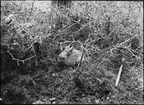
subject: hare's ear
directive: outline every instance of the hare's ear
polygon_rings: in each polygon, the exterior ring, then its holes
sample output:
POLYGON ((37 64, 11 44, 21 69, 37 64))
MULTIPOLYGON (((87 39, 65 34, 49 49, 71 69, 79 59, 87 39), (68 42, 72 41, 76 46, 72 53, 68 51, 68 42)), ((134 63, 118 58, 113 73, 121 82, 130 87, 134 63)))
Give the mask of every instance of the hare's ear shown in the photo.
POLYGON ((70 49, 70 43, 69 45, 64 48, 66 49, 70 49))
POLYGON ((69 48, 69 52, 72 52, 73 50, 73 46, 69 48))

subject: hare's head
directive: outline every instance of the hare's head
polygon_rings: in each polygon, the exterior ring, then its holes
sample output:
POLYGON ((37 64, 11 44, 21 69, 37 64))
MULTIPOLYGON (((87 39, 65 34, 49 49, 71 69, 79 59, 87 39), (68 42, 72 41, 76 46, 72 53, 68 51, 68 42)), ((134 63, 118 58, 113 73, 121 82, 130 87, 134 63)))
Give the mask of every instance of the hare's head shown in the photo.
POLYGON ((73 50, 73 45, 71 48, 70 45, 66 46, 66 48, 64 49, 65 50, 61 52, 59 56, 59 58, 64 59, 65 59, 70 55, 73 50))
POLYGON ((8 15, 5 19, 5 23, 7 24, 11 23, 14 17, 14 16, 15 15, 12 14, 8 15))

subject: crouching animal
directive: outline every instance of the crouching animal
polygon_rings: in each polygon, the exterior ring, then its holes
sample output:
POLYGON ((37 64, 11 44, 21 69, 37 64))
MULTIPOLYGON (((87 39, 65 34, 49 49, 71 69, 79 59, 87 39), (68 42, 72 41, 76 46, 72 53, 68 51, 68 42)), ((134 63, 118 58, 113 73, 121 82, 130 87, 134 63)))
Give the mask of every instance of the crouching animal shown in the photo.
POLYGON ((8 24, 12 23, 14 16, 15 15, 11 14, 7 16, 4 20, 4 24, 8 25, 8 24))
POLYGON ((64 51, 59 54, 59 59, 58 57, 59 62, 63 63, 67 66, 76 66, 80 61, 83 62, 86 60, 84 56, 83 57, 81 61, 82 53, 81 51, 76 49, 72 46, 71 48, 69 44, 65 49, 64 51))

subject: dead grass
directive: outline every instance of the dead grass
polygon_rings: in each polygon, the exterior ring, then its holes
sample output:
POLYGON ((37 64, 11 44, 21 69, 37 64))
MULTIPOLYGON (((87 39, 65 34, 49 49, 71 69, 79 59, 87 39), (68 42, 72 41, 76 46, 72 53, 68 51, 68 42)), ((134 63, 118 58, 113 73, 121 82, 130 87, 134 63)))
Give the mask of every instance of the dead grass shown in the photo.
POLYGON ((143 3, 134 1, 72 1, 71 8, 60 8, 48 5, 47 11, 43 11, 36 7, 30 3, 24 2, 15 3, 15 1, 1 1, 1 20, 2 24, 1 37, 1 59, 2 63, 1 80, 1 96, 3 103, 10 104, 23 104, 32 103, 38 100, 45 102, 43 103, 68 104, 139 104, 143 104, 143 29, 143 13, 142 15, 143 7, 143 3), (78 67, 70 68, 72 67, 58 66, 57 59, 61 51, 61 47, 67 45, 70 44, 79 49, 83 49, 84 53, 89 57, 92 57, 91 62, 82 64, 78 67), (4 18, 10 14, 15 14, 14 22, 9 25, 4 25, 4 18), (120 76, 116 87, 115 85, 117 76, 121 66, 122 65, 120 76), (25 21, 32 24, 30 27, 22 25, 25 21), (19 45, 15 46, 14 39, 19 45), (34 47, 37 43, 41 44, 34 47))

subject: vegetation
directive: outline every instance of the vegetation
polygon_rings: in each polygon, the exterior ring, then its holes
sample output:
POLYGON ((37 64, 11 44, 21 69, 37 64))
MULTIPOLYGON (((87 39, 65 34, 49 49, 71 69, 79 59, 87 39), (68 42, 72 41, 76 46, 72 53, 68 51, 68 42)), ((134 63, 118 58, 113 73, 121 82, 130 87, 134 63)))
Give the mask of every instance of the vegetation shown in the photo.
POLYGON ((61 104, 101 104, 143 104, 143 1, 71 1, 68 7, 61 3, 57 6, 55 2, 48 6, 51 11, 43 11, 37 7, 35 7, 35 1, 30 2, 22 1, 1 1, 1 75, 1 96, 3 103, 10 104, 25 104, 32 103, 38 100, 48 104, 50 103, 61 104), (67 67, 58 64, 58 57, 64 47, 70 44, 76 48, 83 51, 87 57, 91 57, 91 61, 89 62, 82 63, 75 67, 67 67), (9 21, 5 19, 11 14, 15 15, 9 21), (116 79, 118 80, 116 87, 116 79))

